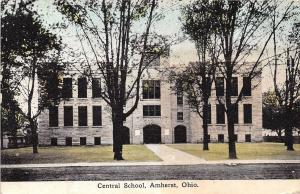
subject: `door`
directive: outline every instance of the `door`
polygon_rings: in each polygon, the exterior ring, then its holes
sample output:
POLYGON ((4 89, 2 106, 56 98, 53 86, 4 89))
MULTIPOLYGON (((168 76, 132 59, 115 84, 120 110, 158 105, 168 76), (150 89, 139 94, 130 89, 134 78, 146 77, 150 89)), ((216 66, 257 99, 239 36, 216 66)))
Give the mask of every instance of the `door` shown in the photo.
POLYGON ((175 143, 185 143, 187 142, 186 127, 181 125, 177 126, 176 126, 174 131, 174 135, 175 137, 174 136, 175 143))
POLYGON ((159 126, 155 125, 148 125, 144 127, 143 132, 143 136, 144 142, 145 144, 149 144, 151 143, 156 144, 161 143, 161 128, 159 126))

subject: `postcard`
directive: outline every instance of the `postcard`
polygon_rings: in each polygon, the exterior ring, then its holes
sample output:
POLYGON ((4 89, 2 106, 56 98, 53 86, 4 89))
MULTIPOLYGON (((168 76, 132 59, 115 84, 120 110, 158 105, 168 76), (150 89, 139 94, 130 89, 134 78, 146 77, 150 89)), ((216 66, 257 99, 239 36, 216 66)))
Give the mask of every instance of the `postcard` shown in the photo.
POLYGON ((300 2, 295 0, 102 0, 48 0, 7 0, 1 2, 1 182, 0 192, 4 194, 62 193, 67 194, 98 193, 200 193, 226 194, 231 193, 296 194, 300 192, 300 2))

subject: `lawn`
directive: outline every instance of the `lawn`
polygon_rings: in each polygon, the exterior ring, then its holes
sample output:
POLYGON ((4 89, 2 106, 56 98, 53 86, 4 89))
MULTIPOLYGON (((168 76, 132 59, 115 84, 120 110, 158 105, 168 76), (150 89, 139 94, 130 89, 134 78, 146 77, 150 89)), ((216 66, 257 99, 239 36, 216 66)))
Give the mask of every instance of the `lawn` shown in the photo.
MULTIPOLYGON (((295 144, 294 147, 295 151, 287 151, 285 146, 280 143, 237 143, 237 155, 238 159, 246 160, 251 159, 272 159, 277 160, 275 159, 292 160, 300 160, 300 144, 295 144)), ((228 159, 228 144, 224 143, 210 143, 209 146, 210 151, 202 151, 202 144, 175 144, 167 145, 173 148, 186 152, 206 160, 223 160, 228 159)))
MULTIPOLYGON (((1 150, 1 164, 26 164, 49 163, 65 163, 88 162, 110 162, 114 161, 113 158, 112 146, 103 146, 84 146, 62 147, 39 147, 39 154, 32 154, 32 149, 31 147, 15 149, 11 149, 1 150)), ((143 145, 123 145, 123 156, 126 161, 161 161, 153 152, 148 149, 143 145)))

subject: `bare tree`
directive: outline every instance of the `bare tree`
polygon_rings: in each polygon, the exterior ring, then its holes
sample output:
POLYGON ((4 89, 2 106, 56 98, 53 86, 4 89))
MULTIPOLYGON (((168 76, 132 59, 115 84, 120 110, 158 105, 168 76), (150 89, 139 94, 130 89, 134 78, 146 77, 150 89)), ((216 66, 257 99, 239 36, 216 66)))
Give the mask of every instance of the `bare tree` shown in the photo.
POLYGON ((194 43, 197 51, 198 59, 198 63, 190 64, 184 72, 180 72, 174 78, 175 73, 172 74, 171 79, 176 81, 180 83, 180 87, 186 95, 188 103, 197 113, 202 120, 203 134, 204 138, 203 145, 203 150, 208 150, 208 126, 209 114, 208 116, 209 99, 211 91, 211 87, 216 68, 216 66, 220 49, 217 45, 217 38, 215 33, 214 18, 212 14, 210 5, 208 0, 203 1, 199 0, 185 6, 182 10, 182 16, 183 30, 190 38, 194 43))
MULTIPOLYGON (((273 80, 274 87, 276 98, 280 107, 283 109, 284 115, 285 140, 285 145, 287 146, 287 150, 293 151, 293 129, 297 124, 297 120, 298 120, 296 112, 297 110, 297 101, 300 95, 300 69, 299 65, 300 57, 300 35, 299 31, 300 27, 300 23, 294 23, 294 24, 287 38, 288 43, 288 47, 284 53, 286 56, 284 57, 280 54, 278 54, 277 38, 275 32, 273 36, 274 61, 271 61, 270 65, 274 65, 273 80), (284 83, 281 83, 277 80, 280 74, 279 69, 281 57, 286 58, 283 62, 285 69, 284 83)), ((276 20, 275 13, 273 19, 273 27, 276 20)), ((283 72, 280 73, 283 74, 283 72)))
POLYGON ((208 125, 210 121, 210 117, 208 109, 210 105, 209 104, 209 99, 211 91, 211 87, 213 80, 214 69, 212 69, 213 65, 194 63, 191 62, 187 67, 184 67, 184 70, 172 70, 170 74, 170 81, 176 84, 172 89, 176 91, 178 95, 183 95, 185 98, 185 100, 193 111, 196 112, 202 121, 203 133, 204 138, 203 141, 203 150, 210 150, 208 145, 209 141, 208 134, 208 125), (204 71, 208 66, 211 71, 204 71))
MULTIPOLYGON (((243 77, 247 77, 251 80, 260 75, 262 69, 261 64, 261 60, 264 52, 273 34, 274 29, 268 30, 267 37, 262 31, 262 30, 266 31, 265 27, 267 22, 270 20, 270 1, 258 1, 254 0, 248 1, 223 1, 200 1, 199 3, 206 6, 209 2, 211 9, 207 10, 216 18, 213 22, 215 33, 220 41, 222 57, 220 59, 223 63, 218 63, 217 74, 224 77, 226 86, 225 95, 224 97, 218 97, 219 104, 223 104, 227 118, 227 123, 229 142, 229 158, 233 159, 237 158, 236 152, 234 132, 234 122, 237 104, 243 99, 244 87, 237 93, 237 98, 232 98, 234 86, 233 79, 234 75, 242 75, 243 77), (253 52, 259 50, 256 48, 260 48, 257 55, 256 59, 253 63, 249 63, 249 56, 253 55, 253 52)), ((293 2, 291 2, 283 13, 281 17, 276 24, 275 29, 285 20, 291 9, 293 2)))
POLYGON ((144 72, 152 63, 169 50, 165 43, 165 38, 151 31, 152 24, 160 19, 161 14, 157 13, 158 4, 158 0, 140 0, 142 1, 126 0, 108 1, 104 0, 100 1, 87 1, 80 4, 72 2, 58 0, 56 3, 58 10, 74 24, 77 30, 79 39, 81 43, 86 66, 84 71, 86 75, 92 77, 100 75, 103 80, 103 85, 101 93, 101 98, 108 104, 111 109, 113 128, 113 151, 115 160, 123 160, 122 151, 122 147, 123 121, 137 108, 140 97, 140 81, 144 72), (125 113, 124 106, 131 99, 133 99, 133 105, 125 113))

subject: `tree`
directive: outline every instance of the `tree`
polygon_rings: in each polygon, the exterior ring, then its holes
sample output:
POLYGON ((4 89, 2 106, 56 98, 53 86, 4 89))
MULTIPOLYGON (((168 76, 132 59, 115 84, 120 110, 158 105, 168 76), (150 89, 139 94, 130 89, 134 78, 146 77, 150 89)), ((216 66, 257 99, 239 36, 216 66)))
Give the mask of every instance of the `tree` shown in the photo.
POLYGON ((30 4, 21 1, 17 8, 11 12, 8 11, 2 19, 2 31, 1 35, 2 47, 2 52, 7 54, 4 61, 2 61, 4 69, 10 69, 4 74, 8 77, 11 76, 15 87, 14 89, 20 93, 24 99, 26 105, 20 106, 20 113, 25 117, 29 124, 31 131, 32 144, 33 148, 33 153, 38 153, 38 143, 37 118, 43 109, 56 104, 60 98, 60 81, 59 76, 64 69, 64 64, 59 64, 59 54, 61 50, 61 41, 57 36, 52 34, 43 27, 42 23, 37 14, 30 9, 30 4), (36 98, 37 96, 38 106, 34 108, 36 98), (37 81, 43 88, 38 89, 37 81))
POLYGON ((213 72, 212 68, 207 74, 203 73, 204 66, 208 66, 207 64, 191 63, 186 67, 185 67, 183 71, 172 71, 170 74, 170 81, 176 84, 172 89, 176 91, 178 95, 185 95, 186 101, 189 105, 192 111, 196 112, 202 120, 203 134, 204 137, 203 142, 203 150, 210 150, 208 145, 209 141, 208 136, 208 126, 210 118, 208 109, 209 105, 209 99, 212 81, 213 79, 213 72))
POLYGON ((235 144, 234 139, 234 108, 243 96, 243 88, 239 93, 237 98, 233 104, 231 92, 233 86, 232 81, 232 76, 236 73, 238 73, 238 69, 244 66, 244 68, 249 68, 247 72, 242 73, 243 76, 246 76, 252 79, 260 75, 261 69, 260 65, 261 63, 261 58, 270 40, 278 27, 286 20, 293 9, 293 2, 287 5, 287 8, 283 11, 278 20, 269 31, 269 35, 265 37, 265 41, 262 45, 261 49, 255 62, 246 66, 244 62, 246 61, 248 56, 253 52, 261 41, 258 37, 262 37, 260 30, 264 28, 263 24, 270 20, 270 16, 273 10, 278 8, 278 5, 271 6, 271 1, 264 1, 260 2, 254 1, 228 1, 227 3, 217 2, 216 5, 216 11, 219 28, 219 32, 221 36, 221 42, 224 59, 225 61, 223 65, 219 68, 225 78, 226 87, 225 98, 225 104, 228 124, 229 144, 229 158, 236 158, 235 144))
POLYGON ((22 123, 20 123, 17 116, 20 111, 19 104, 15 99, 16 93, 18 93, 14 90, 12 90, 14 84, 11 83, 12 77, 10 73, 10 67, 8 67, 7 63, 3 62, 5 61, 4 53, 3 52, 1 56, 2 62, 2 68, 1 75, 2 73, 1 88, 2 99, 1 106, 1 148, 3 148, 3 139, 4 133, 8 133, 10 135, 14 137, 13 140, 13 144, 16 148, 17 144, 16 140, 17 130, 21 127, 22 123))
POLYGON ((19 128, 20 130, 23 126, 24 119, 23 115, 20 114, 19 104, 14 100, 8 100, 7 102, 7 97, 5 94, 5 98, 4 96, 5 101, 3 101, 1 108, 1 148, 3 148, 3 138, 4 134, 9 135, 13 137, 13 146, 16 147, 17 147, 17 141, 16 136, 19 128))
POLYGON ((278 103, 277 98, 274 91, 268 91, 263 94, 263 128, 270 129, 278 134, 279 139, 282 140, 282 138, 284 127, 284 111, 280 105, 278 103))
MULTIPOLYGON (((10 6, 8 1, 1 2, 1 12, 5 14, 1 14, 1 41, 2 45, 1 54, 1 77, 2 75, 1 84, 1 92, 2 96, 1 107, 1 148, 3 148, 3 138, 4 132, 14 137, 13 142, 14 146, 17 146, 16 137, 17 131, 22 125, 18 119, 19 111, 19 103, 14 99, 20 93, 15 89, 18 84, 16 80, 20 79, 18 75, 12 73, 11 70, 13 67, 17 67, 21 64, 16 63, 12 60, 15 56, 12 54, 11 49, 7 49, 12 45, 17 45, 12 49, 17 50, 16 48, 21 46, 21 40, 11 36, 10 32, 14 31, 11 29, 6 29, 7 25, 5 25, 6 21, 6 14, 8 10, 13 8, 6 8, 10 6)), ((18 49, 21 50, 21 48, 18 49)))
POLYGON ((288 121, 286 119, 286 110, 284 106, 280 105, 274 90, 263 93, 263 127, 269 129, 276 132, 280 140, 284 140, 282 136, 285 136, 286 121, 287 122, 291 122, 293 124, 291 124, 293 129, 292 130, 300 127, 299 117, 300 115, 300 101, 299 99, 295 101, 294 109, 292 111, 292 116, 291 114, 288 120, 288 121))
POLYGON ((82 55, 85 59, 84 66, 84 75, 91 77, 100 76, 103 80, 103 85, 101 93, 101 98, 108 104, 111 109, 113 128, 113 151, 115 160, 123 160, 122 151, 122 139, 123 121, 137 108, 140 96, 140 81, 144 71, 157 59, 168 51, 168 47, 164 44, 166 40, 164 37, 158 35, 151 31, 151 27, 155 21, 159 20, 160 14, 156 13, 158 6, 158 0, 145 0, 139 1, 125 0, 109 1, 103 0, 99 2, 93 1, 78 2, 57 0, 55 3, 58 9, 76 28, 77 34, 82 46, 82 55), (125 111, 124 107, 130 99, 133 99, 133 105, 125 111))
POLYGON ((217 45, 216 37, 214 31, 214 17, 210 11, 210 5, 208 0, 198 0, 186 6, 182 10, 182 16, 183 30, 190 38, 194 43, 197 51, 198 59, 198 63, 190 64, 184 72, 178 72, 177 77, 175 72, 172 73, 171 79, 177 81, 180 85, 179 89, 184 91, 187 97, 187 101, 189 104, 197 113, 202 120, 203 134, 204 138, 203 145, 203 150, 209 150, 208 143, 208 126, 209 114, 208 116, 209 99, 211 91, 211 87, 216 68, 216 64, 218 59, 219 49, 217 45))
MULTIPOLYGON (((286 59, 284 63, 285 69, 285 81, 283 84, 279 83, 277 79, 279 75, 278 68, 280 64, 278 62, 282 56, 278 54, 277 39, 275 32, 273 36, 274 61, 270 61, 270 64, 274 65, 273 80, 274 88, 277 101, 279 106, 282 110, 284 115, 283 120, 284 127, 285 131, 285 143, 287 147, 287 150, 293 151, 293 129, 299 121, 299 116, 297 113, 298 108, 297 105, 297 100, 299 100, 300 94, 300 69, 299 65, 300 61, 300 35, 299 31, 300 27, 300 23, 294 23, 292 29, 287 37, 289 45, 286 51, 286 59)), ((273 18, 273 24, 276 21, 276 17, 273 18)))
MULTIPOLYGON (((262 69, 261 64, 262 56, 274 32, 274 29, 269 29, 267 37, 265 34, 267 28, 265 28, 270 18, 270 1, 258 1, 254 0, 248 1, 244 0, 236 1, 224 1, 219 0, 215 1, 198 1, 198 7, 202 6, 208 8, 207 10, 214 18, 212 21, 213 29, 221 48, 221 56, 216 71, 217 76, 222 76, 225 80, 226 88, 224 97, 218 97, 217 99, 219 103, 224 105, 225 112, 227 116, 227 125, 229 141, 228 143, 229 157, 231 159, 237 158, 235 144, 234 127, 235 111, 238 104, 243 99, 244 87, 239 91, 237 91, 237 97, 233 98, 236 94, 233 94, 234 88, 234 76, 239 75, 247 77, 251 80, 257 77, 259 77, 262 69), (253 63, 249 63, 249 57, 254 55, 256 51, 256 59, 253 63), (260 32, 264 29, 264 34, 260 32), (262 40, 264 41, 262 45, 262 40)), ((287 6, 275 26, 275 30, 285 20, 291 9, 292 3, 287 6)))

